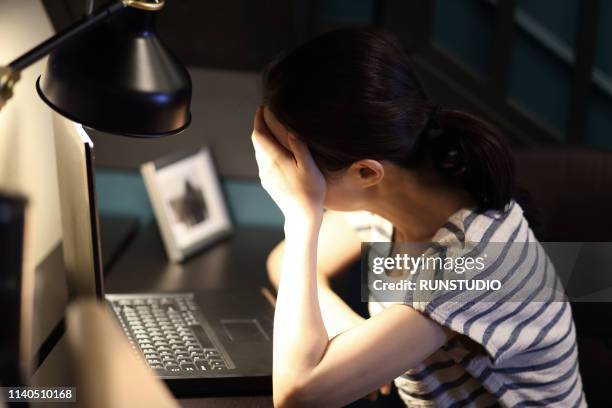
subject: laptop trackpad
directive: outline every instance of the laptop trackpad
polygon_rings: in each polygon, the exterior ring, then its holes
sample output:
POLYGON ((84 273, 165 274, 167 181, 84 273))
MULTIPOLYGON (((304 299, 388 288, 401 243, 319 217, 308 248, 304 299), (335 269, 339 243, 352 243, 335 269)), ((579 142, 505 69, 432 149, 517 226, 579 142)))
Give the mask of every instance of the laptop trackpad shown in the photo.
POLYGON ((232 342, 248 342, 269 341, 270 339, 256 319, 223 319, 221 322, 227 335, 232 342))

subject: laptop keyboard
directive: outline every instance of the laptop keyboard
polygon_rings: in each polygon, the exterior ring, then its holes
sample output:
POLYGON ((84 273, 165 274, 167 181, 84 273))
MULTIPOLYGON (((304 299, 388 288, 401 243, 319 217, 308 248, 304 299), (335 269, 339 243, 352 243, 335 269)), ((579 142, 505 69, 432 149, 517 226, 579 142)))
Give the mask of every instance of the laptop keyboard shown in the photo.
POLYGON ((160 375, 179 375, 185 373, 192 373, 211 371, 223 371, 228 369, 227 362, 208 336, 198 320, 195 313, 197 308, 191 296, 164 296, 109 299, 116 314, 133 348, 141 353, 151 369, 160 375))

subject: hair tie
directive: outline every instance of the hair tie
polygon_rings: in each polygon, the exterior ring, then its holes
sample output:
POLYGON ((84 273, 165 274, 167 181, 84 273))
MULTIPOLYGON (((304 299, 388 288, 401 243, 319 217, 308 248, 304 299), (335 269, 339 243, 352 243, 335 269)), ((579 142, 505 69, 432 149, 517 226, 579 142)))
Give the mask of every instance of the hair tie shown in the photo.
POLYGON ((428 142, 431 147, 436 166, 446 175, 455 178, 462 176, 467 170, 467 164, 465 160, 462 143, 459 139, 445 137, 445 130, 440 117, 443 109, 440 105, 434 105, 430 112, 429 117, 424 132, 428 142))
POLYGON ((429 139, 432 140, 438 139, 443 133, 442 125, 440 119, 440 115, 443 108, 439 105, 434 105, 430 112, 424 131, 429 139))

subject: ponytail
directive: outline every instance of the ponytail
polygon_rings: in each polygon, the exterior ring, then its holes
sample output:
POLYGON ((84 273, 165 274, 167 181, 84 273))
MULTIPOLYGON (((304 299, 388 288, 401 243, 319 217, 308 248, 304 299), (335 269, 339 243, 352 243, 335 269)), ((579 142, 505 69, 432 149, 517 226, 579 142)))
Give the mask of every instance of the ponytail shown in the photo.
POLYGON ((429 121, 423 132, 425 144, 428 149, 435 168, 449 183, 461 186, 470 194, 481 209, 503 210, 513 198, 515 188, 514 165, 513 158, 509 148, 504 140, 490 124, 468 113, 456 110, 445 110, 436 107, 432 111, 429 121))

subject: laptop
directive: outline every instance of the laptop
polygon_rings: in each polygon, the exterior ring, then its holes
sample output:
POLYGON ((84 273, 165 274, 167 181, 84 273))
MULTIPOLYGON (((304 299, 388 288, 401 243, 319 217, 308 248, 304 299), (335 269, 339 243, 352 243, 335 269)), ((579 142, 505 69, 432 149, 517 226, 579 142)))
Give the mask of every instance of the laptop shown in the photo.
POLYGON ((95 296, 106 301, 112 310, 133 348, 176 395, 271 393, 273 306, 255 287, 248 293, 228 290, 214 291, 188 291, 177 293, 149 293, 105 294, 104 287, 94 177, 93 143, 82 126, 54 113, 53 118, 63 232, 63 245, 69 295, 71 299, 82 296, 95 296))

